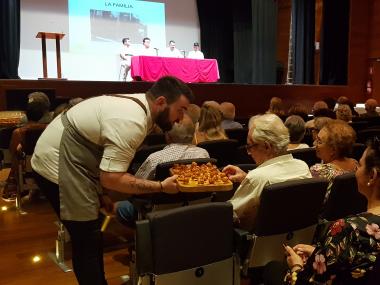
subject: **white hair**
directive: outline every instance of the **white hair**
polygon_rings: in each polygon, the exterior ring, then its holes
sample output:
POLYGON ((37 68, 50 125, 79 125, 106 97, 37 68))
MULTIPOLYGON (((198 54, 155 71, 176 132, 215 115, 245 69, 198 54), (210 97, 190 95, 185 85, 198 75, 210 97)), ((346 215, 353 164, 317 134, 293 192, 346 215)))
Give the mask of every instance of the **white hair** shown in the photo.
POLYGON ((276 154, 284 153, 287 149, 289 142, 289 132, 288 130, 282 121, 277 115, 273 114, 266 114, 254 118, 252 121, 252 125, 251 138, 253 141, 268 142, 273 148, 276 154))

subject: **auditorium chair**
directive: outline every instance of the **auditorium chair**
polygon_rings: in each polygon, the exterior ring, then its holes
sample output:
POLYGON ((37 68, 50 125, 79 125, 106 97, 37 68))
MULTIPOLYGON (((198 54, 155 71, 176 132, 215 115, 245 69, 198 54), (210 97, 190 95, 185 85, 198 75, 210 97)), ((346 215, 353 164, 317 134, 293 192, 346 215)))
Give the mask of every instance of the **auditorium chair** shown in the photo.
POLYGON ((254 164, 255 162, 251 156, 247 152, 246 145, 242 145, 244 146, 239 146, 236 151, 235 158, 234 156, 233 164, 254 164))
POLYGON ((183 207, 170 210, 149 213, 146 220, 136 222, 136 237, 135 258, 130 269, 132 284, 154 284, 158 285, 165 284, 177 285, 215 284, 222 285, 233 284, 240 285, 240 278, 238 272, 239 268, 235 265, 233 236, 232 205, 228 203, 210 203, 183 207))
POLYGON ((168 144, 158 144, 156 145, 144 146, 137 150, 128 170, 129 173, 134 174, 135 174, 142 164, 147 158, 149 155, 155 152, 162 150, 168 144))
POLYGON ((358 161, 359 161, 363 154, 366 148, 366 145, 362 143, 354 143, 353 145, 352 152, 350 156, 358 161))
POLYGON ((147 135, 143 143, 143 145, 150 145, 148 146, 155 145, 165 144, 167 143, 165 138, 165 134, 163 133, 153 133, 155 134, 151 134, 147 135))
POLYGON ((340 218, 355 214, 361 213, 366 211, 367 207, 367 200, 358 190, 357 182, 354 173, 348 173, 335 177, 333 183, 327 201, 326 201, 321 214, 321 218, 325 219, 329 221, 334 221, 340 218))
POLYGON ((316 156, 316 152, 315 148, 306 148, 302 149, 297 149, 289 150, 288 153, 292 154, 295 159, 299 159, 304 161, 305 162, 306 162, 309 167, 317 163, 319 163, 321 162, 319 158, 316 156))
POLYGON ((205 141, 198 144, 197 146, 207 150, 211 158, 213 158, 217 159, 217 166, 219 167, 223 167, 229 164, 233 164, 235 160, 236 152, 237 154, 238 140, 226 139, 224 140, 219 140, 205 141))
POLYGON ((366 142, 376 136, 380 138, 380 128, 366 128, 368 129, 361 130, 357 132, 357 142, 360 143, 368 143, 366 142))
POLYGON ((248 129, 246 128, 240 128, 236 129, 226 129, 225 132, 226 134, 229 139, 233 139, 238 141, 238 146, 245 145, 247 142, 248 129))
POLYGON ((238 246, 241 258, 242 258, 243 274, 247 275, 249 271, 260 268, 269 262, 275 260, 284 261, 284 253, 283 244, 293 246, 299 243, 303 243, 310 244, 312 240, 324 198, 328 182, 326 179, 318 178, 306 178, 308 179, 293 180, 266 186, 263 190, 260 199, 260 204, 257 211, 256 220, 252 223, 253 227, 253 232, 240 231, 237 239, 240 245, 238 246))

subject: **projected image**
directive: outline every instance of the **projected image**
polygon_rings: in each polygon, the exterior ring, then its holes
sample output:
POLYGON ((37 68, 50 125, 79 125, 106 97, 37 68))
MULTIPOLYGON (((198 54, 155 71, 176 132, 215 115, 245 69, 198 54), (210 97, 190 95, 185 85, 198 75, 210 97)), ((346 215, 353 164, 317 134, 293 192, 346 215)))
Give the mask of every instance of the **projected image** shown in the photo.
POLYGON ((69 24, 70 52, 85 54, 105 54, 116 53, 120 49, 120 45, 122 38, 129 37, 131 41, 132 45, 141 46, 142 40, 145 36, 151 38, 152 46, 160 49, 165 47, 166 40, 165 15, 165 4, 157 2, 130 0, 104 1, 103 0, 68 0, 69 24))
POLYGON ((138 16, 132 13, 128 12, 117 12, 90 9, 91 35, 91 41, 110 42, 118 42, 119 44, 121 38, 125 37, 126 34, 137 42, 142 42, 142 39, 148 36, 147 29, 147 25, 143 23, 138 16), (114 27, 111 30, 110 27, 114 27))

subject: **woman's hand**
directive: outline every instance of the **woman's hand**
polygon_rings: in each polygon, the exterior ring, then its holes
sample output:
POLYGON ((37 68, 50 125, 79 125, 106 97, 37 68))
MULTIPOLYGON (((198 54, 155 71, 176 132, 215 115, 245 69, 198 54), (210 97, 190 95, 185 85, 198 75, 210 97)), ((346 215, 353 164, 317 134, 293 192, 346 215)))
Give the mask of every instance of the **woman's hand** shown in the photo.
POLYGON ((302 269, 304 263, 302 257, 297 254, 290 246, 286 246, 284 245, 285 250, 287 254, 287 263, 290 269, 302 269), (298 265, 300 266, 297 266, 298 265), (297 267, 299 268, 296 268, 297 267))
POLYGON ((179 192, 178 188, 178 184, 177 184, 176 180, 178 177, 178 175, 173 175, 173 176, 166 178, 164 181, 160 182, 162 186, 162 192, 169 194, 175 194, 179 192))
POLYGON ((295 246, 294 245, 293 249, 297 255, 298 255, 302 258, 304 263, 306 263, 307 259, 310 257, 313 252, 315 248, 314 246, 305 244, 299 244, 295 246))
POLYGON ((225 173, 232 182, 239 182, 239 183, 243 181, 247 175, 247 173, 246 173, 238 167, 237 166, 229 165, 225 167, 224 167, 222 171, 225 173))

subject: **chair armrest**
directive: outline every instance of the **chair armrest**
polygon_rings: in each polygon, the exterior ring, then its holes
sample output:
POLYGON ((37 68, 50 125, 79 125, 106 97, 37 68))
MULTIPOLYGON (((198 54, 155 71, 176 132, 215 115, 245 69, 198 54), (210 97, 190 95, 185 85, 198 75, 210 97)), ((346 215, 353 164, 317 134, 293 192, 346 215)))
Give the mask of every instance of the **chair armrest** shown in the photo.
POLYGON ((234 229, 234 245, 235 251, 240 258, 242 262, 246 259, 248 254, 249 254, 249 249, 251 245, 252 241, 252 234, 251 234, 247 231, 241 229, 235 228, 234 229))

